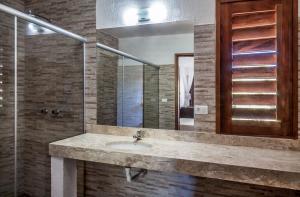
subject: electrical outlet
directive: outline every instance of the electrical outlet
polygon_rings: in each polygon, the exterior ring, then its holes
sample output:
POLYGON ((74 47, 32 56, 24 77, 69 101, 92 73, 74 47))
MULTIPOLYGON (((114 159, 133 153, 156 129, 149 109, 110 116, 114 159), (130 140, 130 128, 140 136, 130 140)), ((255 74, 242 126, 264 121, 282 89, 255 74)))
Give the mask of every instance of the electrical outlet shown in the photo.
POLYGON ((168 102, 168 99, 167 98, 163 98, 161 101, 164 103, 168 102))
POLYGON ((194 110, 195 110, 195 114, 200 115, 204 115, 208 114, 208 106, 206 105, 195 105, 194 110))

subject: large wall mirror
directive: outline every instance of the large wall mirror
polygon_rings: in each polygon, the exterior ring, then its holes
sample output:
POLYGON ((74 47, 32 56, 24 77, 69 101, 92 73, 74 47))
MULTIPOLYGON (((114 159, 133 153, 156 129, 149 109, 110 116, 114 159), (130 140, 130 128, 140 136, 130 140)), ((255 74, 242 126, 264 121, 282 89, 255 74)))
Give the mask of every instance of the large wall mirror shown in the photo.
POLYGON ((178 0, 145 0, 141 1, 135 0, 114 1, 108 0, 97 0, 97 120, 97 124, 102 125, 121 126, 126 127, 189 130, 194 131, 195 97, 194 92, 194 78, 195 74, 194 61, 194 25, 213 23, 214 15, 214 1, 208 0, 203 1, 193 0, 188 1, 178 0))

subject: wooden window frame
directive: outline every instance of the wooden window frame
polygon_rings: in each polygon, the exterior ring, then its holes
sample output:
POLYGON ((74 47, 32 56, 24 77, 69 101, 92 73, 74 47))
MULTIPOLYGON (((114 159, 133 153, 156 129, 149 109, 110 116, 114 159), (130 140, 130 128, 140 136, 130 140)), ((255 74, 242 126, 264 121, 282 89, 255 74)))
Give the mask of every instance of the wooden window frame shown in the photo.
MULTIPOLYGON (((292 102, 289 109, 290 121, 289 120, 290 128, 289 133, 286 135, 277 136, 271 135, 253 135, 246 132, 241 134, 231 133, 225 133, 222 129, 222 119, 221 92, 221 48, 221 19, 220 14, 221 10, 221 6, 223 3, 244 2, 250 0, 216 0, 216 133, 221 134, 253 136, 266 137, 284 138, 293 139, 298 139, 298 0, 292 0, 292 21, 293 26, 292 39, 292 63, 291 67, 292 71, 291 78, 292 76, 292 85, 291 83, 292 91, 292 102)), ((261 1, 259 0, 252 0, 255 1, 261 1)))

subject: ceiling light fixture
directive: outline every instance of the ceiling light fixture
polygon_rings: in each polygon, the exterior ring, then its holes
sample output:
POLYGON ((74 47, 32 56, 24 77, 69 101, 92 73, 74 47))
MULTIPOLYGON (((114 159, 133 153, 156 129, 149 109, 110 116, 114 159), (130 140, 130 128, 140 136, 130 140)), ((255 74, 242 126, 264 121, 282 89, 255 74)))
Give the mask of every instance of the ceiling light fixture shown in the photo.
POLYGON ((153 3, 150 7, 148 13, 149 11, 149 17, 152 22, 159 22, 164 21, 167 17, 167 10, 164 4, 160 2, 157 2, 153 3))
POLYGON ((144 23, 148 22, 157 23, 166 20, 167 16, 167 10, 164 4, 160 2, 155 2, 148 8, 141 8, 139 9, 135 7, 126 8, 123 14, 123 21, 125 25, 131 26, 136 25, 139 23, 144 23))
POLYGON ((123 16, 123 21, 125 25, 135 25, 137 24, 139 19, 137 18, 139 18, 138 15, 138 9, 136 8, 128 8, 124 11, 123 16))

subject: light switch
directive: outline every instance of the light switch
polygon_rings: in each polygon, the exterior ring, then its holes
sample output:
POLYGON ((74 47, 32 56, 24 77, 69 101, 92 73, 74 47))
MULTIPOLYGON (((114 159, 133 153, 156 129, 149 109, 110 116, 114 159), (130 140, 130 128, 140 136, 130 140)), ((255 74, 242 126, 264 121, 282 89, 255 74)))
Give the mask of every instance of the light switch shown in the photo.
POLYGON ((168 99, 167 98, 163 98, 162 101, 164 103, 168 102, 168 99))
POLYGON ((195 105, 194 111, 195 109, 195 114, 199 115, 203 115, 208 114, 208 106, 206 105, 195 105))

